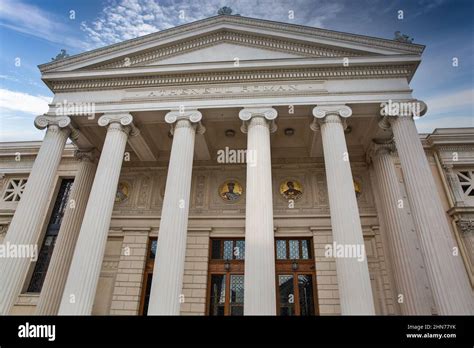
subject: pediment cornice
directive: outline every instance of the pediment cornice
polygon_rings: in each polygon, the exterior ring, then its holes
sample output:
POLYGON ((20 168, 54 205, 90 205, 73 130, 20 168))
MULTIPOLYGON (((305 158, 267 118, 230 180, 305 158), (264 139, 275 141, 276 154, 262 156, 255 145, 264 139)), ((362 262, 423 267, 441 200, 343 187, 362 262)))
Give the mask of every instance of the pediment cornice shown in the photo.
POLYGON ((284 40, 223 30, 222 31, 199 37, 175 44, 156 48, 156 49, 130 56, 125 59, 121 58, 105 64, 94 66, 93 69, 106 69, 128 67, 142 66, 152 64, 164 59, 223 43, 231 43, 243 46, 254 47, 262 49, 280 52, 291 53, 301 57, 349 57, 362 56, 362 53, 352 50, 333 49, 319 45, 314 45, 297 42, 292 42, 288 40, 284 40))
MULTIPOLYGON (((95 66, 102 63, 93 61, 104 58, 104 62, 131 53, 139 55, 140 48, 156 42, 158 47, 161 40, 174 38, 178 41, 187 35, 189 39, 194 32, 208 33, 220 29, 240 28, 245 31, 260 30, 270 31, 276 36, 288 34, 298 35, 301 40, 319 38, 328 42, 328 40, 333 42, 332 46, 339 47, 338 49, 351 46, 356 52, 359 44, 361 52, 366 47, 370 47, 389 50, 397 54, 413 54, 420 55, 425 47, 421 45, 404 43, 396 41, 333 31, 305 26, 270 21, 237 16, 216 16, 144 36, 123 42, 76 55, 71 57, 38 66, 42 72, 73 70, 71 67, 82 62, 92 62, 95 66)), ((296 48, 296 45, 293 49, 305 51, 304 47, 296 48)))

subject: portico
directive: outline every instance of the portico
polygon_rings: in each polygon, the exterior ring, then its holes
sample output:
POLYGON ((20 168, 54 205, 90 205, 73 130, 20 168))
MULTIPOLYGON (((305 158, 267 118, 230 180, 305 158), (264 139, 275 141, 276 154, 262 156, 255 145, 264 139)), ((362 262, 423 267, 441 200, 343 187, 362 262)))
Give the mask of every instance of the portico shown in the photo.
MULTIPOLYGON (((218 16, 106 48, 40 66, 43 79, 56 95, 47 115, 38 116, 36 125, 48 129, 22 197, 3 242, 22 244, 40 243, 61 156, 68 136, 77 148, 78 167, 71 194, 77 209, 66 211, 48 272, 36 309, 37 314, 92 315, 111 236, 129 236, 132 241, 119 247, 119 266, 144 268, 144 256, 126 252, 157 237, 151 281, 142 282, 144 271, 114 274, 110 310, 139 310, 119 305, 120 298, 137 297, 149 286, 147 305, 149 315, 178 315, 186 308, 199 308, 201 315, 217 296, 211 274, 214 240, 227 240, 238 249, 221 257, 226 277, 221 279, 236 295, 226 295, 226 306, 240 303, 236 294, 243 290, 243 315, 274 315, 282 312, 284 305, 282 280, 288 280, 290 270, 277 265, 281 255, 275 240, 289 240, 285 247, 286 258, 296 279, 311 279, 315 302, 334 311, 330 314, 363 315, 381 314, 382 308, 397 307, 404 314, 473 314, 472 290, 462 258, 451 253, 457 244, 439 196, 433 189, 434 179, 411 115, 381 117, 381 104, 392 101, 425 105, 413 98, 409 83, 421 59, 423 46, 240 17, 218 16), (333 243, 364 248, 367 254, 362 260, 352 257, 324 258, 323 247, 333 243), (403 200, 395 168, 394 151, 399 157, 414 227, 410 232, 398 201, 403 200), (256 157, 242 165, 217 162, 218 151, 226 148, 250 150, 256 157), (60 116, 58 110, 63 100, 74 105, 93 105, 93 114, 68 112, 60 116), (233 182, 231 195, 221 196, 221 183, 233 182), (287 185, 286 197, 279 185, 296 180, 305 189, 287 185), (389 267, 393 272, 392 285, 384 285, 383 281, 389 267), (146 284, 135 291, 131 286, 121 292, 127 282, 146 284), (239 240, 245 240, 244 266, 238 263, 242 259, 239 240), (407 299, 397 305, 389 292, 407 299), (189 248, 203 239, 207 248, 189 248), (315 260, 306 272, 304 258, 315 260), (298 245, 297 257, 291 254, 292 245, 298 245), (418 259, 420 264, 407 262, 408 258, 418 259)), ((9 314, 28 275, 28 259, 0 260, 0 313, 9 314)), ((302 291, 293 289, 291 294, 302 300, 302 291)), ((300 300, 297 311, 302 314, 305 309, 300 300)))

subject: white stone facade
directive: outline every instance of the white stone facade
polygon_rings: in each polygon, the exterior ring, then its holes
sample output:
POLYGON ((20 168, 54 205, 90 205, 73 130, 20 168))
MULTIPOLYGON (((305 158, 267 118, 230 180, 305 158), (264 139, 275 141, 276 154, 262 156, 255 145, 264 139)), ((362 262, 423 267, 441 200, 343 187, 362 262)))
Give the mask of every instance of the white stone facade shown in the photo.
POLYGON ((275 238, 308 238, 312 246, 316 314, 322 315, 473 314, 474 254, 474 129, 439 129, 429 135, 418 135, 412 117, 381 115, 382 104, 391 101, 425 107, 424 103, 413 99, 409 83, 421 59, 424 46, 233 16, 218 16, 40 66, 42 78, 56 95, 47 114, 37 118, 36 127, 48 129, 44 142, 0 143, 0 242, 42 246, 63 178, 75 178, 72 191, 61 225, 41 293, 27 291, 36 265, 25 258, 0 258, 0 314, 85 314, 140 315, 147 295, 148 314, 209 315, 212 239, 245 238, 244 315, 274 315, 278 313, 278 260, 275 255, 275 238), (353 257, 327 257, 328 246, 364 247, 361 261, 353 257), (217 154, 224 150, 247 150, 247 163, 221 162, 217 154), (296 199, 284 198, 281 184, 295 181, 301 189, 296 199), (230 181, 242 186, 223 200, 221 188, 230 181), (150 242, 157 237, 156 258, 150 259, 150 242))

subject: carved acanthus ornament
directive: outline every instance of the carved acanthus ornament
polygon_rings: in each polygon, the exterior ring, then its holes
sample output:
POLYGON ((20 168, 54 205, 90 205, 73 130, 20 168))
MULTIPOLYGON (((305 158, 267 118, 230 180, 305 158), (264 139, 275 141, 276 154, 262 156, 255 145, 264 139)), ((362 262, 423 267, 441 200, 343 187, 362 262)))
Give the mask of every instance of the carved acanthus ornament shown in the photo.
POLYGON ((391 139, 373 139, 366 153, 366 161, 368 164, 372 163, 373 158, 381 154, 387 153, 391 155, 396 152, 396 147, 393 138, 389 138, 391 139))
POLYGON ((470 219, 461 219, 457 221, 457 223, 459 230, 463 233, 470 233, 474 232, 474 220, 470 219))

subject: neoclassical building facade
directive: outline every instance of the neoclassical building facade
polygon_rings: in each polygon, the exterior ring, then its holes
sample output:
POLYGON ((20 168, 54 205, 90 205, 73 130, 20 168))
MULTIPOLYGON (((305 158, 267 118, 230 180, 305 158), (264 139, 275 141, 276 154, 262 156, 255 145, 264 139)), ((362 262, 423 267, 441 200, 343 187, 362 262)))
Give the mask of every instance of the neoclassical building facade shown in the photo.
POLYGON ((221 15, 41 65, 42 79, 55 95, 47 114, 36 117, 35 126, 46 131, 42 142, 0 143, 0 294, 0 314, 75 315, 341 315, 428 315, 473 314, 474 180, 474 128, 437 129, 430 135, 417 133, 413 117, 422 117, 428 106, 414 98, 409 84, 421 60, 424 46, 401 41, 376 38, 230 15, 221 15), (21 247, 34 251, 33 255, 19 255, 21 247))

